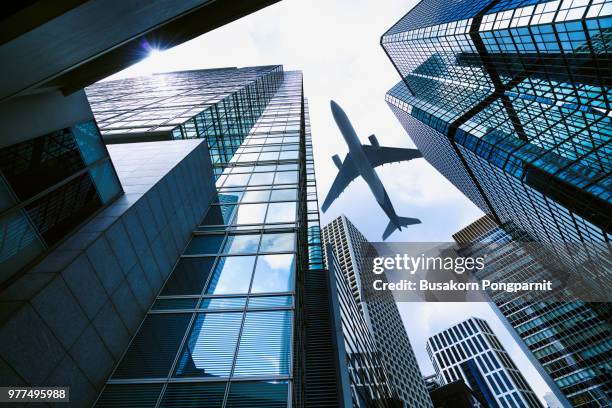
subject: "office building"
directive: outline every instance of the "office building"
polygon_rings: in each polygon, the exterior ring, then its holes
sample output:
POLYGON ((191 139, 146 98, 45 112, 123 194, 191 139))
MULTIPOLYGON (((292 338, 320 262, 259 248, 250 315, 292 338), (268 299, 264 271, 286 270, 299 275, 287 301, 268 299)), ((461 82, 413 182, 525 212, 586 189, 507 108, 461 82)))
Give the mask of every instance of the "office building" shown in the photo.
MULTIPOLYGON (((382 292, 374 299, 364 299, 364 286, 369 285, 367 275, 361 273, 362 264, 375 250, 361 233, 343 214, 331 222, 323 228, 322 235, 324 243, 330 244, 333 253, 337 259, 342 273, 342 280, 339 275, 337 279, 339 287, 347 285, 358 309, 362 315, 372 338, 376 349, 385 368, 389 382, 395 394, 408 407, 431 407, 431 403, 411 345, 392 294, 387 291, 382 292)), ((326 250, 327 261, 329 266, 330 254, 326 250)))
MULTIPOLYGON (((181 93, 181 103, 196 103, 199 108, 175 127, 182 130, 195 123, 195 136, 180 137, 188 140, 135 139, 149 142, 112 144, 107 147, 124 193, 0 293, 3 313, 0 330, 3 384, 71 386, 71 406, 119 406, 145 404, 169 406, 191 403, 215 406, 272 406, 337 407, 340 403, 338 362, 329 305, 328 272, 324 269, 307 103, 303 95, 301 72, 283 72, 281 66, 199 71, 202 77, 224 73, 232 85, 224 88, 215 80, 215 89, 207 94, 196 72, 168 73, 168 83, 180 83, 180 77, 189 78, 194 88, 191 100, 181 93), (212 95, 200 104, 192 100, 197 94, 212 95)), ((143 102, 155 99, 144 91, 133 98, 121 97, 115 105, 119 116, 128 111, 122 104, 141 106, 130 113, 137 116, 150 108, 143 102)), ((96 85, 92 105, 95 112, 98 100, 107 109, 103 86, 108 86, 109 96, 118 90, 112 81, 96 85)), ((135 134, 126 127, 123 143, 135 134)), ((106 109, 100 122, 113 114, 106 109)))
POLYGON ((610 48, 606 47, 612 10, 608 1, 506 1, 496 0, 443 2, 438 0, 425 0, 420 2, 382 36, 381 44, 403 79, 387 93, 386 101, 426 159, 480 208, 500 223, 511 222, 537 242, 589 243, 590 249, 560 251, 557 255, 580 275, 588 276, 592 290, 609 294, 609 250, 602 243, 610 240, 612 197, 609 181, 611 148, 609 142, 612 125, 610 118, 611 107, 607 92, 611 76, 609 62, 610 48))
POLYGON ((484 270, 472 271, 477 280, 485 279, 496 282, 534 282, 546 279, 555 282, 552 292, 537 291, 510 293, 489 290, 488 294, 500 318, 551 389, 556 397, 564 406, 585 407, 603 407, 609 404, 610 355, 612 348, 610 343, 609 304, 588 302, 576 294, 564 283, 557 285, 557 281, 563 277, 557 269, 550 269, 546 247, 535 246, 528 242, 525 234, 511 224, 500 226, 489 216, 485 216, 453 235, 458 244, 458 253, 463 256, 482 256, 486 253, 487 261, 484 270))
POLYGON ((426 348, 437 375, 447 384, 461 380, 465 382, 474 393, 479 400, 485 401, 487 405, 494 408, 501 407, 505 408, 524 407, 537 408, 542 406, 535 394, 531 389, 520 372, 491 329, 487 322, 481 319, 472 317, 433 336, 428 339, 426 348))
POLYGON ((366 321, 360 304, 356 302, 352 289, 336 256, 330 244, 326 242, 326 248, 325 252, 329 270, 329 284, 331 291, 331 311, 335 328, 338 359, 341 365, 340 378, 344 407, 404 407, 404 402, 398 398, 393 387, 389 381, 390 375, 383 361, 382 353, 378 348, 371 330, 366 321))
MULTIPOLYGON (((226 407, 340 406, 337 379, 339 375, 335 357, 329 309, 320 309, 326 298, 327 273, 322 264, 308 108, 303 95, 301 72, 282 72, 282 66, 261 68, 259 78, 270 78, 276 89, 255 120, 256 107, 245 105, 245 118, 240 117, 242 105, 226 117, 240 123, 254 123, 240 141, 241 127, 220 127, 230 138, 227 148, 235 151, 229 161, 213 159, 213 165, 222 170, 216 181, 218 196, 199 223, 193 228, 192 239, 182 251, 168 279, 150 307, 138 331, 108 380, 96 404, 97 408, 119 406, 129 399, 134 405, 158 401, 162 407, 186 404, 226 407)), ((205 110, 193 121, 204 130, 217 123, 207 123, 208 114, 205 110)), ((206 138, 215 156, 216 147, 221 158, 227 155, 218 144, 224 139, 206 138)), ((192 72, 168 74, 170 82, 183 75, 191 79, 192 72)), ((234 103, 236 93, 228 92, 225 98, 234 103)), ((98 97, 104 92, 103 83, 95 90, 98 97)), ((109 92, 114 92, 117 84, 108 83, 109 92)), ((197 90, 202 85, 197 81, 189 81, 197 90)), ((225 102, 210 105, 217 111, 225 102)), ((250 77, 252 70, 245 70, 245 76, 250 77)), ((185 143, 189 140, 178 140, 170 143, 185 143)))
POLYGON ((5 286, 25 272, 66 239, 78 228, 124 193, 103 144, 83 88, 149 56, 152 51, 172 47, 275 2, 271 0, 242 2, 195 0, 169 6, 167 2, 155 0, 145 3, 102 1, 52 2, 39 1, 13 2, 3 8, 0 38, 0 59, 7 62, 0 67, 0 125, 3 130, 0 136, 0 228, 4 233, 0 235, 0 285, 5 286))
POLYGON ((430 396, 435 407, 438 408, 489 408, 488 404, 482 400, 479 400, 477 396, 461 379, 448 384, 439 386, 430 390, 430 396))

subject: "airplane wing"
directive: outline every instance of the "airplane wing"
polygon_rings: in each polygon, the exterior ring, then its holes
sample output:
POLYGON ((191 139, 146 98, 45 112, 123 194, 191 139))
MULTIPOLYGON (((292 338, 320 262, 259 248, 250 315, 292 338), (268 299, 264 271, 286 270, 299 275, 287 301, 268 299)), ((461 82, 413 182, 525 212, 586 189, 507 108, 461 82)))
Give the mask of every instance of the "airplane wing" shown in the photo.
POLYGON ((397 148, 389 147, 377 147, 370 145, 362 145, 363 150, 373 168, 386 164, 396 162, 406 161, 417 158, 423 157, 421 153, 418 149, 397 148))
POLYGON ((350 154, 347 154, 342 164, 342 166, 335 179, 327 195, 321 208, 324 213, 353 180, 357 178, 358 174, 357 170, 352 161, 350 154))

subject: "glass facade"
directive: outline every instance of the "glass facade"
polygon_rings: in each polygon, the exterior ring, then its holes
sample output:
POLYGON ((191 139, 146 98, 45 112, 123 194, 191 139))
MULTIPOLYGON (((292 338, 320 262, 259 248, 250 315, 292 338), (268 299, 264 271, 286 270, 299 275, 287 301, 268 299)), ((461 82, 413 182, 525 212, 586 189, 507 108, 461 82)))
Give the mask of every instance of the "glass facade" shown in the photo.
MULTIPOLYGON (((506 0, 456 1, 450 5, 436 0, 425 0, 420 3, 383 35, 381 44, 404 79, 388 92, 386 100, 427 159, 484 211, 492 214, 500 223, 511 222, 535 240, 543 242, 609 242, 611 205, 610 168, 612 123, 610 119, 609 78, 610 35, 612 28, 612 3, 606 0, 584 1, 516 1, 506 0)), ((578 271, 583 271, 585 259, 592 261, 592 267, 603 268, 610 251, 602 245, 602 252, 557 254, 578 271)), ((608 282, 593 282, 593 290, 610 290, 608 282)))
POLYGON ((364 316, 361 305, 356 301, 350 284, 332 248, 326 251, 326 259, 330 271, 333 275, 333 287, 337 301, 335 307, 342 330, 342 345, 339 349, 339 357, 346 366, 347 379, 346 392, 350 393, 351 407, 395 407, 401 404, 395 393, 389 380, 390 374, 385 367, 381 353, 377 348, 374 338, 364 316))
POLYGON ((496 408, 516 408, 521 407, 538 408, 543 407, 522 375, 485 320, 472 317, 429 338, 427 342, 426 348, 437 375, 447 384, 460 380, 465 382, 479 399, 486 402, 489 407, 496 408))
POLYGON ((0 236, 0 284, 30 264, 49 249, 59 243, 84 222, 122 193, 122 189, 94 120, 82 123, 0 149, 0 236))
MULTIPOLYGON (((87 96, 105 141, 134 141, 206 138, 213 164, 228 162, 262 113, 283 80, 282 65, 271 66, 236 68, 228 68, 175 72, 99 83, 86 88, 87 96)), ((217 167, 217 176, 222 169, 217 167)))
POLYGON ((369 251, 376 251, 357 228, 344 216, 340 216, 324 227, 322 232, 323 240, 329 248, 325 253, 328 266, 332 261, 331 250, 338 263, 338 268, 334 271, 345 336, 345 347, 347 352, 354 406, 370 406, 363 400, 372 399, 370 403, 376 406, 388 406, 388 401, 377 401, 389 395, 382 382, 385 378, 391 391, 390 395, 410 407, 432 407, 431 402, 414 353, 393 296, 390 292, 381 292, 378 297, 371 296, 366 303, 364 296, 364 287, 370 287, 372 283, 365 280, 361 270, 364 261, 375 255, 369 251))
POLYGON ((218 200, 211 205, 148 313, 142 325, 98 400, 96 407, 120 406, 125 399, 131 399, 133 405, 172 407, 283 407, 304 405, 304 350, 302 291, 304 276, 322 269, 316 189, 307 107, 302 94, 302 77, 300 72, 284 72, 278 67, 269 74, 279 82, 276 91, 253 124, 248 135, 232 153, 234 144, 217 144, 228 148, 229 161, 219 160, 213 164, 219 169, 217 182, 218 200))
MULTIPOLYGON (((609 378, 612 368, 609 357, 612 352, 611 329, 606 316, 610 315, 609 304, 581 302, 567 290, 560 289, 553 293, 533 291, 519 296, 501 291, 488 291, 502 319, 523 343, 547 374, 556 384, 559 393, 563 393, 573 407, 607 407, 611 398, 609 394, 609 378)), ((485 253, 488 260, 486 269, 474 272, 476 278, 480 280, 519 282, 539 281, 543 278, 551 280, 554 276, 541 260, 540 255, 521 244, 527 236, 509 223, 500 228, 490 217, 483 217, 453 236, 458 243, 460 256, 479 256, 485 253)))

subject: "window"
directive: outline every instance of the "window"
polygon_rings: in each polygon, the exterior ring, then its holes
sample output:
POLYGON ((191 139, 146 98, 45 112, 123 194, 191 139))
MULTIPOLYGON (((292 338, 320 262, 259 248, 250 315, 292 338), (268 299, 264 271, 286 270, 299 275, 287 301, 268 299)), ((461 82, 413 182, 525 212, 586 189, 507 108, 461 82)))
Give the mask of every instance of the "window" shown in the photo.
POLYGON ((285 201, 296 200, 297 198, 297 190, 295 189, 275 189, 274 191, 273 189, 270 199, 272 201, 285 201))
POLYGON ((213 276, 207 290, 207 294, 219 294, 242 293, 247 293, 248 291, 255 259, 255 256, 235 256, 231 257, 220 257, 215 268, 213 276))
POLYGON ((298 172, 296 171, 289 171, 285 172, 278 172, 274 181, 275 184, 294 184, 298 182, 298 172))
POLYGON ((161 293, 162 296, 177 295, 197 295, 201 294, 214 262, 214 258, 206 257, 201 258, 181 258, 175 268, 161 293))
POLYGON ((235 219, 234 224, 260 224, 264 222, 267 204, 242 204, 244 205, 239 205, 235 219))
POLYGON ((287 202, 285 203, 270 203, 268 214, 266 222, 272 223, 295 222, 296 218, 296 202, 287 202))
POLYGON ((262 238, 260 252, 270 252, 295 251, 295 233, 279 233, 277 234, 264 234, 262 238))
POLYGON ((147 316, 123 359, 112 376, 116 379, 131 378, 145 378, 166 377, 168 374, 176 356, 179 347, 188 324, 191 319, 192 314, 152 314, 147 316))
POLYGON ((234 372, 234 376, 256 375, 287 375, 289 371, 289 364, 291 353, 291 333, 292 311, 267 311, 265 312, 248 312, 245 319, 243 332, 240 339, 240 343, 234 372))
POLYGON ((190 242, 185 251, 185 254, 217 254, 222 244, 224 237, 223 235, 209 235, 207 236, 195 236, 190 242))
POLYGON ((286 408, 288 403, 288 383, 285 381, 261 381, 257 382, 245 381, 231 383, 228 397, 227 406, 234 408, 286 408))
MULTIPOLYGON (((164 394, 160 407, 165 408, 184 408, 196 406, 202 408, 221 408, 223 403, 224 396, 227 383, 223 382, 221 383, 183 383, 169 384, 164 394)), ((155 402, 150 406, 155 406, 155 402)))
POLYGON ((295 256, 292 254, 278 254, 274 255, 263 255, 258 257, 251 292, 254 293, 280 292, 289 291, 293 290, 293 286, 295 265, 295 256))
POLYGON ((253 253, 257 252, 260 237, 259 233, 255 235, 229 235, 227 240, 224 246, 223 252, 229 254, 240 254, 253 253))
POLYGON ((242 313, 202 313, 197 316, 187 342, 182 352, 174 376, 183 377, 229 377, 242 320, 242 313))
POLYGON ((268 201, 270 194, 270 190, 249 190, 247 191, 246 191, 242 199, 242 203, 255 202, 263 202, 268 201))

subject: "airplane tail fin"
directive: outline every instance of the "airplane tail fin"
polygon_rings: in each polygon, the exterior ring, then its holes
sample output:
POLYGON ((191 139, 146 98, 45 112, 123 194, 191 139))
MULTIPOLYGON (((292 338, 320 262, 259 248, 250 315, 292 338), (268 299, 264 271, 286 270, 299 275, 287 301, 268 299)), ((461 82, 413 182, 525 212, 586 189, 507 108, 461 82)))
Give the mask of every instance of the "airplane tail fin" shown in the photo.
POLYGON ((390 220, 384 232, 382 238, 384 242, 396 229, 401 230, 401 227, 406 227, 410 225, 419 224, 421 223, 420 219, 403 217, 398 217, 399 222, 399 226, 397 226, 390 220))

